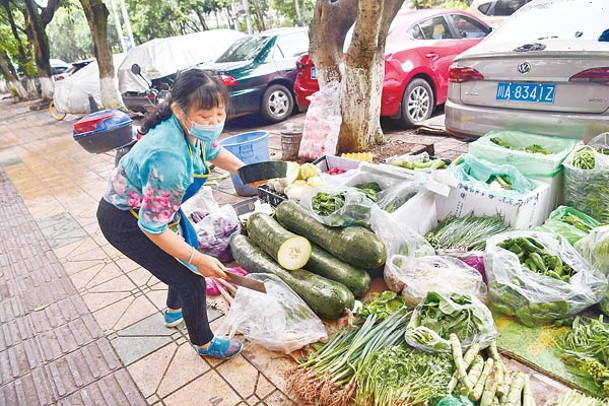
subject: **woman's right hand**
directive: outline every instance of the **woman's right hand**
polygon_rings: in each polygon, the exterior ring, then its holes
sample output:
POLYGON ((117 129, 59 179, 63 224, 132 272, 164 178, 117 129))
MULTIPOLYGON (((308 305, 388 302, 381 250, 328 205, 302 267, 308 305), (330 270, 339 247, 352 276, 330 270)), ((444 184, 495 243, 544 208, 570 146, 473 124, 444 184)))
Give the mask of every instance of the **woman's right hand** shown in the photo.
POLYGON ((212 277, 224 279, 229 279, 229 275, 227 274, 225 266, 217 259, 213 257, 201 253, 197 253, 193 262, 193 264, 199 271, 204 277, 212 277))

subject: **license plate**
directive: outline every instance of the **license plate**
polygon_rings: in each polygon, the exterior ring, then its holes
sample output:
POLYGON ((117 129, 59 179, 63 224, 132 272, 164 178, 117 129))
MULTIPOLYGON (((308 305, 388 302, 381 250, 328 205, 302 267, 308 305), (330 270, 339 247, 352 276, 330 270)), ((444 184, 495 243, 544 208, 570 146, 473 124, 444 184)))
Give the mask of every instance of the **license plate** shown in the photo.
POLYGON ((312 79, 317 79, 316 72, 316 68, 314 67, 312 67, 310 73, 311 80, 312 79))
POLYGON ((519 101, 528 102, 549 103, 553 103, 555 92, 555 84, 524 83, 516 82, 499 82, 497 86, 496 100, 507 101, 519 101))

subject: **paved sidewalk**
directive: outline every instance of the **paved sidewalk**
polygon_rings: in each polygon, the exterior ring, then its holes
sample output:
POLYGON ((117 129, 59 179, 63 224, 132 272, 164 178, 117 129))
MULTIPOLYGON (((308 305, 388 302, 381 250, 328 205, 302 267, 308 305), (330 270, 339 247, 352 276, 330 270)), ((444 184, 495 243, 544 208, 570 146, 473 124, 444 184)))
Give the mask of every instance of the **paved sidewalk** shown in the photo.
MULTIPOLYGON (((165 308, 166 287, 143 269, 123 256, 107 243, 97 226, 95 211, 114 163, 114 154, 89 154, 71 138, 74 115, 61 122, 52 121, 47 111, 30 111, 27 103, 14 104, 8 99, 0 100, 0 299, 0 405, 92 404, 198 405, 293 405, 285 389, 285 376, 295 363, 288 357, 247 342, 242 354, 225 363, 198 357, 189 343, 185 329, 165 329, 161 311, 165 308)), ((468 149, 466 144, 446 137, 413 135, 385 125, 387 139, 419 145, 434 145, 436 154, 444 158, 454 158, 468 149)), ((224 137, 250 130, 267 129, 271 135, 269 139, 271 158, 281 158, 280 133, 286 123, 269 126, 250 116, 228 122, 224 137)), ((233 203, 243 199, 235 194, 230 179, 218 179, 213 194, 219 204, 233 203)), ((226 304, 212 297, 208 311, 213 328, 222 323, 226 304)), ((303 124, 303 114, 290 118, 291 123, 303 124)), ((210 178, 220 178, 223 172, 216 170, 210 178)))

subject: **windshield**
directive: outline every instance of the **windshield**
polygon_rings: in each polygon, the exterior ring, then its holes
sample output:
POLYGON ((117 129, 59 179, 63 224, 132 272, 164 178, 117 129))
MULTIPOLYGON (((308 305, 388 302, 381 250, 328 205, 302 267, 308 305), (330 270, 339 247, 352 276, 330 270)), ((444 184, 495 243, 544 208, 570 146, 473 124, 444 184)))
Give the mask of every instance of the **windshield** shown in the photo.
POLYGON ((225 62, 235 62, 253 60, 267 43, 269 38, 262 36, 253 36, 238 40, 218 58, 216 62, 220 63, 225 62))
POLYGON ((490 36, 493 42, 511 42, 516 41, 533 42, 547 40, 575 40, 598 41, 602 33, 609 28, 609 2, 593 0, 589 1, 566 0, 562 1, 532 3, 522 8, 509 18, 496 30, 490 36))

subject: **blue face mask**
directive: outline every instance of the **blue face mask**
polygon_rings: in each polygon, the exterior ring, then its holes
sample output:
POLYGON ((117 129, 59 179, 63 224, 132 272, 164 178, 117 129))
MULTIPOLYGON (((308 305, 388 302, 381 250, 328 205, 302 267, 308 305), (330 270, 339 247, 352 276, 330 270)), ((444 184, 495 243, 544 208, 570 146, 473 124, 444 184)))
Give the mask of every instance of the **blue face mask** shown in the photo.
POLYGON ((203 142, 207 144, 211 144, 221 135, 225 122, 225 121, 215 125, 205 125, 194 122, 184 115, 187 120, 191 122, 191 126, 189 130, 188 129, 189 134, 203 142))

